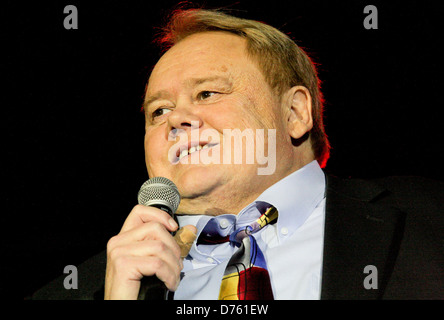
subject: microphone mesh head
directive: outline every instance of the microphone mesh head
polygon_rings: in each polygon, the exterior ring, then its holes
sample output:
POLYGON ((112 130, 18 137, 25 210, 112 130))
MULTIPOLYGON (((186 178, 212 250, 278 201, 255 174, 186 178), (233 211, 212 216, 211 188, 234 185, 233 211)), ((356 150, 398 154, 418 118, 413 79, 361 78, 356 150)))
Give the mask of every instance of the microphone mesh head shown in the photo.
POLYGON ((148 206, 153 205, 161 205, 166 206, 171 209, 171 213, 175 213, 179 205, 180 201, 180 195, 176 186, 173 182, 166 178, 162 177, 155 177, 146 181, 141 187, 138 194, 138 203, 142 205, 148 206))

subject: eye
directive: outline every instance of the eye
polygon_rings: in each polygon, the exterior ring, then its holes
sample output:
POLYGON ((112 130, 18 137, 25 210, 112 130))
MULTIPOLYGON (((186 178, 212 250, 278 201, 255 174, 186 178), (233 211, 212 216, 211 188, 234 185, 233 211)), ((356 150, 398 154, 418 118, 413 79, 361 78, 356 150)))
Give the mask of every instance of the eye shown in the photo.
POLYGON ((167 108, 159 108, 155 110, 152 114, 152 119, 165 115, 165 114, 170 112, 171 110, 167 108))
POLYGON ((217 94, 217 92, 209 91, 202 91, 198 93, 197 98, 199 100, 204 100, 209 98, 216 94, 217 94))

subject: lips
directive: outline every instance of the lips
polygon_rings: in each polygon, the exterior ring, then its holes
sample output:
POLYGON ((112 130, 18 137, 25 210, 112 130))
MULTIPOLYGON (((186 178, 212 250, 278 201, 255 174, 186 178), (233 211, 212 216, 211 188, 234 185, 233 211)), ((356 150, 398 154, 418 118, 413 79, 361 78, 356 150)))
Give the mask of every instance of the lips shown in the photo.
POLYGON ((201 142, 191 142, 187 144, 184 144, 180 146, 177 146, 177 150, 175 152, 175 156, 173 160, 173 164, 177 163, 182 159, 196 152, 197 152, 211 148, 219 144, 220 143, 208 142, 203 142, 199 141, 201 142))

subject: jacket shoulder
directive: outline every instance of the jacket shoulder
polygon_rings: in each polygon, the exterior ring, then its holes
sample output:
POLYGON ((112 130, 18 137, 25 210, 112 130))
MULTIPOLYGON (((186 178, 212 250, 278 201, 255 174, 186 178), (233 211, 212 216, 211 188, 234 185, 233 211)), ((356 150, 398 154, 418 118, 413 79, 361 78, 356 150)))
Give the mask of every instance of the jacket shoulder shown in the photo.
POLYGON ((399 207, 407 211, 412 211, 412 209, 428 209, 427 211, 433 210, 441 213, 444 205, 444 183, 440 181, 418 176, 392 176, 389 177, 371 180, 388 191, 390 195, 397 203, 399 207))
POLYGON ((402 207, 407 207, 417 202, 421 202, 430 204, 434 203, 444 205, 444 195, 444 182, 419 176, 393 176, 371 179, 343 178, 327 173, 327 186, 330 191, 341 194, 341 195, 359 200, 368 201, 380 200, 388 197, 390 200, 399 202, 402 207))

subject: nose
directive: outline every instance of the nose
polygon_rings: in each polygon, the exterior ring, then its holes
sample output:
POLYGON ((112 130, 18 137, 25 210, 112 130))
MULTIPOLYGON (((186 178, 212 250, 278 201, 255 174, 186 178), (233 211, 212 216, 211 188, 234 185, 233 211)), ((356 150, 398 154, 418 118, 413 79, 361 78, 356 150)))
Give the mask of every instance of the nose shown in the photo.
POLYGON ((168 126, 167 133, 170 138, 176 136, 180 131, 184 130, 186 131, 200 128, 203 124, 201 117, 197 114, 192 105, 187 106, 181 105, 183 106, 176 105, 176 107, 171 113, 168 117, 168 126))

